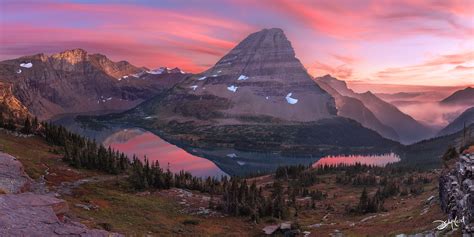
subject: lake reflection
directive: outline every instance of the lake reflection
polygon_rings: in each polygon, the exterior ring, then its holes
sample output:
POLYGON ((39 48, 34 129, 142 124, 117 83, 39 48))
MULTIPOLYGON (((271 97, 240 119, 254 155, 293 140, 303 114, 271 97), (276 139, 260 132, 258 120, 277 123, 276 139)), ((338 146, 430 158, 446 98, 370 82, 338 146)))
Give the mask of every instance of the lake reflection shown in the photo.
POLYGON ((350 155, 330 156, 324 157, 319 160, 312 165, 315 167, 326 165, 336 165, 340 164, 353 165, 357 163, 369 165, 380 166, 384 166, 390 163, 394 163, 400 161, 400 157, 394 153, 388 153, 390 154, 374 155, 350 155))
POLYGON ((104 140, 103 144, 111 147, 125 153, 130 157, 134 154, 142 160, 146 156, 150 162, 158 161, 163 169, 165 169, 169 163, 171 172, 178 172, 182 170, 189 172, 195 176, 204 177, 212 176, 219 177, 223 175, 227 175, 212 162, 206 159, 195 156, 188 153, 184 150, 169 143, 152 133, 139 129, 124 129, 109 136, 104 140))

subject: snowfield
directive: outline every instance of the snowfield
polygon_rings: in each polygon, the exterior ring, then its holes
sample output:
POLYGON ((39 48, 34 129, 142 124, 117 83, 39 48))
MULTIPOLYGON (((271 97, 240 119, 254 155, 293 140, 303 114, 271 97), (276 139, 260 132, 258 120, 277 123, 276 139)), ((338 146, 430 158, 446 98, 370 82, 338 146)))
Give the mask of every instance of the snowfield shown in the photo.
POLYGON ((236 92, 238 87, 237 87, 233 85, 230 86, 226 88, 228 89, 228 90, 235 93, 236 92))
POLYGON ((249 79, 249 77, 244 75, 240 75, 238 79, 239 80, 245 80, 249 79))
POLYGON ((290 93, 285 97, 288 103, 291 104, 296 104, 298 101, 298 99, 292 98, 291 99, 292 93, 290 93))
POLYGON ((20 66, 26 68, 31 68, 33 65, 31 62, 29 63, 21 63, 20 66))

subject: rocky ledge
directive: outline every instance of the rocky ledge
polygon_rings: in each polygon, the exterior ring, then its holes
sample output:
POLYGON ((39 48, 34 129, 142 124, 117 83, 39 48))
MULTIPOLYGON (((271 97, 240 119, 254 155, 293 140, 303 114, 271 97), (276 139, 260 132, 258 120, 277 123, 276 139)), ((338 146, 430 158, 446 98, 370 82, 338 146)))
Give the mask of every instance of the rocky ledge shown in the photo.
POLYGON ((31 179, 24 173, 22 164, 13 157, 7 154, 0 152, 0 188, 3 192, 0 195, 0 236, 98 236, 122 236, 118 234, 96 229, 91 229, 80 223, 70 220, 66 215, 69 209, 67 202, 61 199, 55 198, 53 193, 43 194, 28 192, 30 187, 31 179))
POLYGON ((449 168, 444 171, 439 181, 439 192, 441 207, 448 215, 448 220, 456 220, 460 223, 460 227, 464 235, 469 236, 474 235, 474 181, 473 177, 474 165, 474 153, 460 155, 454 165, 450 165, 449 168))

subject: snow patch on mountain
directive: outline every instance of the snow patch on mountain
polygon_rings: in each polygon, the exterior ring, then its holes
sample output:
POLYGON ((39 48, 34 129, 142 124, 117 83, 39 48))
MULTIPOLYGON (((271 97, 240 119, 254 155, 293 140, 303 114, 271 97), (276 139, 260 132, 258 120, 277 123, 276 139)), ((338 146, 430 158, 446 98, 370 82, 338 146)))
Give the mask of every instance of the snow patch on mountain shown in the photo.
POLYGON ((249 79, 249 77, 244 75, 240 75, 238 79, 239 80, 245 80, 249 79))
POLYGON ((34 65, 30 62, 28 63, 21 63, 20 66, 26 68, 30 68, 34 65))
POLYGON ((289 93, 285 98, 289 104, 296 104, 298 101, 299 100, 291 97, 292 95, 292 93, 289 93))
POLYGON ((235 93, 236 92, 238 87, 233 85, 230 86, 226 88, 228 89, 228 90, 235 93))

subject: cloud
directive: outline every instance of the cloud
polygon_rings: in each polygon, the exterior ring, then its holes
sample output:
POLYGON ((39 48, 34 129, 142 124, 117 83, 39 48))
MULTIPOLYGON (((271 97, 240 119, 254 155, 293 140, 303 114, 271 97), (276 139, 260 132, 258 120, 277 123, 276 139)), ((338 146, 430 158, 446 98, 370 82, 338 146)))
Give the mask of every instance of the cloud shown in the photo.
MULTIPOLYGON (((424 34, 448 37, 473 36, 472 19, 473 13, 466 10, 464 8, 474 7, 472 1, 457 1, 450 4, 445 4, 433 1, 411 1, 389 0, 355 1, 344 0, 340 1, 306 0, 297 1, 287 0, 261 0, 256 4, 262 9, 269 9, 276 12, 282 16, 291 19, 304 25, 323 35, 345 40, 389 40, 395 38, 424 34)), ((251 1, 244 1, 238 4, 256 5, 251 1)))
POLYGON ((388 83, 401 84, 406 83, 422 85, 427 84, 439 83, 443 82, 448 85, 454 85, 458 82, 462 82, 462 84, 474 84, 474 78, 471 76, 474 75, 474 67, 465 65, 474 64, 474 51, 469 51, 467 52, 462 52, 454 54, 439 55, 419 64, 402 67, 397 67, 387 68, 378 72, 374 76, 373 81, 388 83))
POLYGON ((245 32, 251 31, 251 26, 242 22, 220 17, 210 12, 186 11, 180 11, 136 5, 101 3, 97 4, 50 2, 10 2, 2 3, 2 12, 5 16, 1 23, 0 50, 3 58, 43 52, 51 53, 56 52, 69 48, 84 48, 89 51, 101 52, 118 60, 126 59, 139 66, 155 67, 164 65, 179 66, 187 71, 197 72, 205 69, 202 65, 214 63, 217 56, 221 56, 235 45, 235 41, 245 32))
POLYGON ((314 62, 314 63, 308 66, 307 67, 310 73, 314 75, 322 75, 329 74, 337 78, 342 79, 347 79, 351 77, 353 72, 353 69, 349 67, 349 66, 345 64, 337 66, 333 66, 317 61, 314 62))
POLYGON ((331 53, 331 56, 336 59, 342 62, 347 64, 351 64, 357 61, 357 60, 359 60, 354 57, 345 55, 334 54, 336 53, 331 53))

